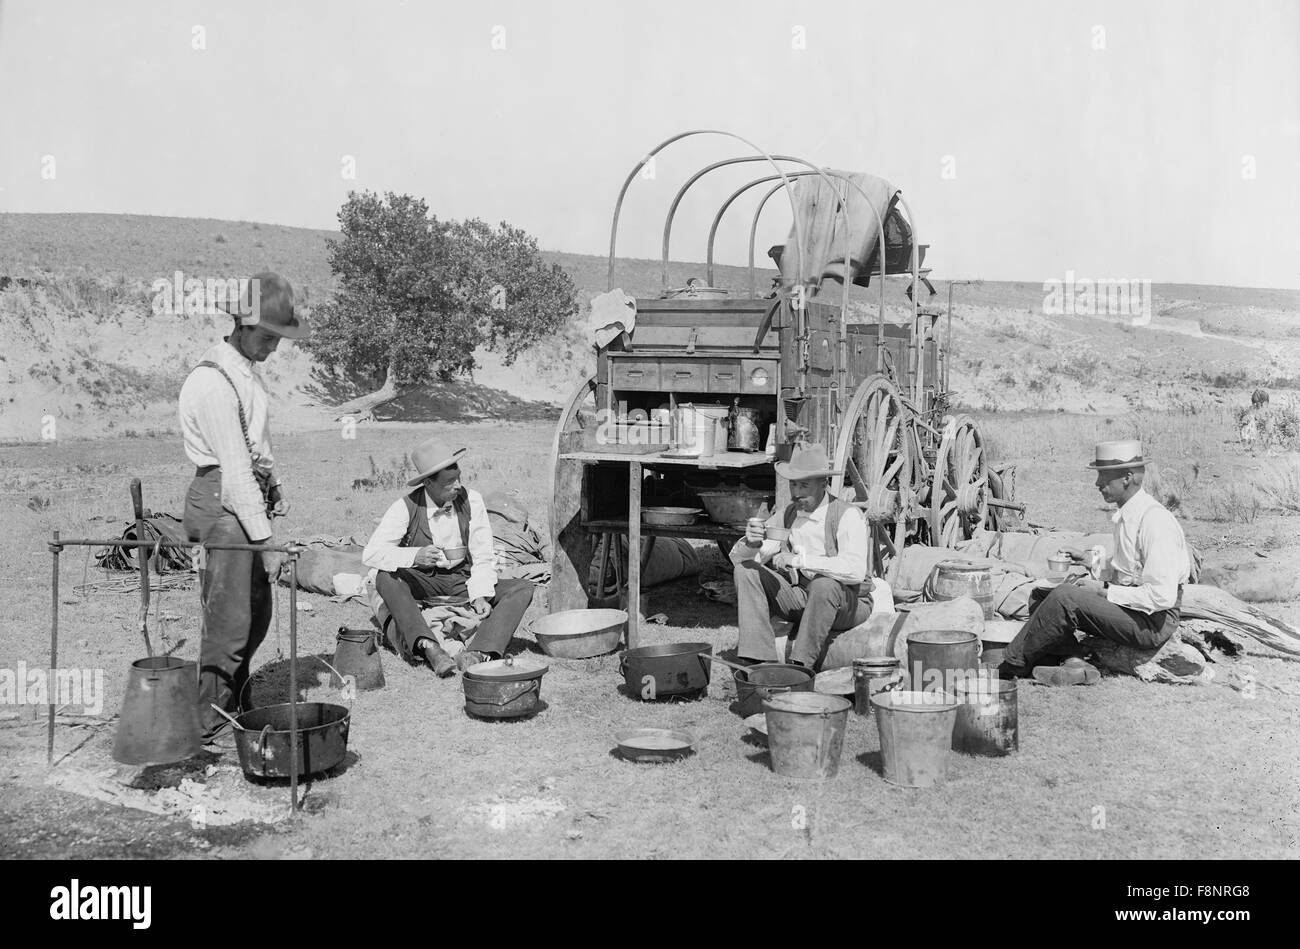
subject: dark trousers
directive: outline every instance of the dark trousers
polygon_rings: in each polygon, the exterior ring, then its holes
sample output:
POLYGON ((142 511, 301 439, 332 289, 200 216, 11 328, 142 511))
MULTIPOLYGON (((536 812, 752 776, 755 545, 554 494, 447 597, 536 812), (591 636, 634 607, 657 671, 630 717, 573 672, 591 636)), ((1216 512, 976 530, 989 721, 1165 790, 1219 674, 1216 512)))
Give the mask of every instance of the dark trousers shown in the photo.
POLYGON ((737 595, 739 632, 738 657, 762 661, 784 661, 777 654, 771 620, 773 614, 798 623, 798 632, 791 650, 791 660, 811 668, 819 666, 830 643, 832 632, 851 628, 866 620, 871 613, 870 595, 859 598, 860 586, 845 584, 826 576, 816 576, 811 580, 801 579, 799 584, 792 584, 785 574, 755 561, 744 561, 734 567, 733 574, 737 595))
POLYGON ((1180 617, 1177 608, 1148 615, 1113 604, 1104 594, 1085 590, 1071 583, 1062 583, 1051 590, 1032 613, 1016 637, 1005 650, 1004 661, 1016 665, 1032 667, 1048 657, 1056 658, 1078 653, 1075 629, 1131 647, 1154 650, 1163 645, 1177 629, 1180 617))
MULTIPOLYGON (((422 637, 431 637, 430 630, 421 613, 420 602, 436 596, 467 596, 468 571, 463 569, 446 571, 418 568, 403 568, 396 571, 380 571, 376 578, 376 588, 392 616, 404 655, 418 657, 415 653, 415 642, 422 637)), ((499 579, 490 602, 493 610, 475 629, 465 648, 486 653, 504 654, 533 596, 533 585, 528 580, 512 579, 499 579)))
MULTIPOLYGON (((201 571, 203 631, 199 662, 199 717, 206 738, 226 722, 210 705, 214 704, 230 712, 236 711, 249 676, 252 657, 266 636, 272 613, 272 590, 259 554, 248 551, 206 550, 201 571)), ((190 540, 206 543, 252 543, 236 516, 221 506, 221 469, 213 468, 195 476, 187 493, 183 524, 190 540)))

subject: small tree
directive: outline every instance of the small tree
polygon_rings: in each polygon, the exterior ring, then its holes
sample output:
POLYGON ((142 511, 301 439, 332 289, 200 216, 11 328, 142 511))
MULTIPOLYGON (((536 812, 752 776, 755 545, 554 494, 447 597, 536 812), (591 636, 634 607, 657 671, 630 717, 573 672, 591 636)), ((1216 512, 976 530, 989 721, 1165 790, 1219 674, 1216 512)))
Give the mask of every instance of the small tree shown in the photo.
POLYGON ((496 229, 475 218, 463 222, 439 221, 419 198, 389 193, 385 196, 353 192, 338 213, 342 239, 329 241, 329 262, 341 285, 333 300, 316 311, 310 348, 320 363, 330 371, 343 370, 373 380, 378 390, 338 407, 341 414, 366 414, 410 388, 473 371, 478 347, 502 352, 508 366, 530 345, 559 328, 577 312, 576 287, 561 267, 543 261, 534 238, 504 222, 496 229))

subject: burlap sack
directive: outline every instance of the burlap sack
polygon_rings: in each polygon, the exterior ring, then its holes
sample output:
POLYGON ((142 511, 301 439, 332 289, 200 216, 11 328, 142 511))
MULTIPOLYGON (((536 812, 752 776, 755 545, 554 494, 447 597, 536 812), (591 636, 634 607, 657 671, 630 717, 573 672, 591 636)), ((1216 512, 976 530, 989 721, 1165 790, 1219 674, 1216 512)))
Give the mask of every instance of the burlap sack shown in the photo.
POLYGON ((981 606, 968 596, 949 601, 913 604, 896 614, 876 614, 859 626, 835 635, 827 651, 822 670, 851 666, 853 659, 894 654, 905 668, 907 663, 907 640, 912 634, 927 630, 968 630, 980 636, 985 628, 981 606))

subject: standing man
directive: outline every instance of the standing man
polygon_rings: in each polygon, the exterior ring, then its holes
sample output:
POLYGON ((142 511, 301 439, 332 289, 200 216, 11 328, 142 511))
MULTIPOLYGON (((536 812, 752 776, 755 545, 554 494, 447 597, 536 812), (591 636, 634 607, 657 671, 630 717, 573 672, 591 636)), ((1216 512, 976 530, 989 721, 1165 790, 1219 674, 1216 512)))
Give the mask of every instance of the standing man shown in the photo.
MULTIPOLYGON (((190 540, 205 543, 274 544, 270 516, 287 514, 289 506, 274 466, 268 419, 268 396, 259 368, 283 339, 304 339, 310 330, 295 314, 291 284, 276 273, 262 272, 245 282, 238 303, 228 305, 236 325, 226 340, 208 350, 184 383, 178 401, 185 453, 197 468, 186 498, 183 523, 190 540)), ((265 636, 271 618, 271 588, 284 558, 281 553, 206 549, 201 567, 203 629, 199 667, 199 712, 205 744, 229 725, 211 706, 237 713, 253 655, 265 636)))
POLYGON ((1118 506, 1113 519, 1115 555, 1110 565, 1092 564, 1096 577, 1061 583, 1046 596, 1005 651, 999 671, 1003 678, 1032 676, 1033 667, 1045 659, 1053 661, 1077 651, 1076 629, 1131 647, 1154 650, 1165 644, 1178 628, 1182 589, 1190 574, 1190 560, 1184 534, 1174 515, 1142 489, 1145 467, 1140 440, 1101 442, 1095 449, 1095 462, 1087 466, 1097 472, 1095 484, 1104 501, 1118 506))
POLYGON ((397 635, 390 638, 408 658, 424 658, 440 678, 471 665, 504 655, 533 596, 533 586, 528 580, 498 578, 492 530, 482 495, 462 485, 459 461, 466 448, 453 449, 434 438, 417 445, 410 455, 418 474, 407 485, 417 489, 391 504, 363 551, 363 562, 374 569, 374 587, 389 612, 397 635), (465 647, 454 660, 431 635, 420 605, 434 597, 468 597, 471 610, 481 619, 465 647))
POLYGON ((871 586, 866 577, 868 540, 865 518, 854 505, 829 495, 829 479, 834 475, 824 447, 815 443, 796 450, 789 462, 776 462, 776 474, 789 480, 791 503, 781 515, 773 515, 762 530, 751 526, 732 550, 733 574, 737 593, 739 633, 738 657, 749 661, 781 661, 776 652, 772 613, 799 623, 790 660, 810 668, 819 667, 833 632, 848 629, 866 620, 871 612, 871 586), (767 538, 767 530, 782 529, 789 535, 780 541, 767 538))

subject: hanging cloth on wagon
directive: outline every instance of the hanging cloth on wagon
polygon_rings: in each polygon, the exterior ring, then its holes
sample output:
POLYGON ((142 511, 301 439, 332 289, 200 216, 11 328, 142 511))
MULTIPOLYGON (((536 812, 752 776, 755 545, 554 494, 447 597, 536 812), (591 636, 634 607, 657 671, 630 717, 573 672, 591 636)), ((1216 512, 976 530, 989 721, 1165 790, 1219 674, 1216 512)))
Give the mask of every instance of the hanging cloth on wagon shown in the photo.
POLYGON ((799 223, 804 239, 802 256, 797 249, 799 229, 792 225, 788 240, 777 261, 781 271, 782 286, 788 288, 807 279, 813 282, 826 278, 845 283, 853 281, 872 260, 878 249, 881 224, 877 217, 887 218, 899 191, 889 181, 866 173, 823 169, 835 185, 834 192, 820 175, 809 175, 795 179, 792 186, 799 223), (838 210, 842 197, 847 218, 850 273, 844 274, 844 251, 845 215, 838 210))

